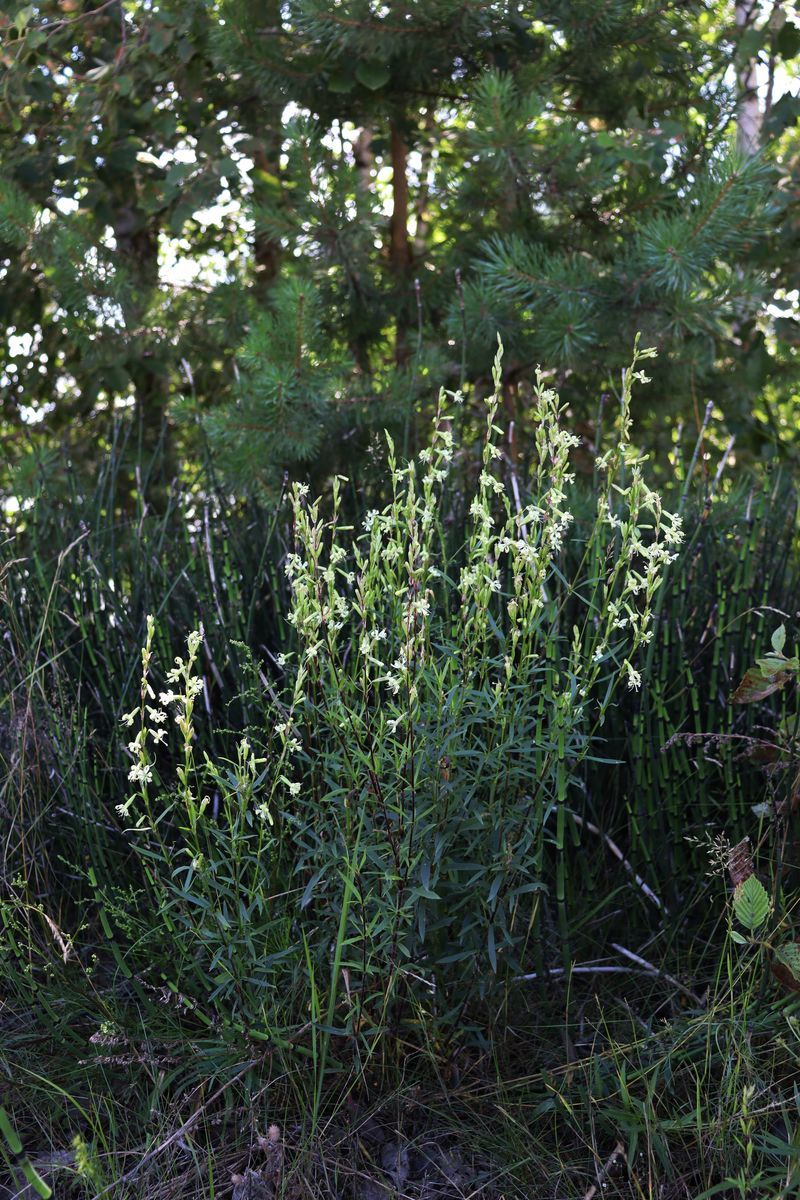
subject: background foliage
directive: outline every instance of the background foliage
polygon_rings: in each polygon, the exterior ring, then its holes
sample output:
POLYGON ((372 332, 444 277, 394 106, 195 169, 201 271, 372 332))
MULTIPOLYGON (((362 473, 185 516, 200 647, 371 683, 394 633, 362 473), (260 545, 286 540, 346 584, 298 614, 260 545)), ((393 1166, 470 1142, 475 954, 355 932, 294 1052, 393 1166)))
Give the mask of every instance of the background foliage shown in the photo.
POLYGON ((525 423, 532 366, 546 361, 591 438, 601 392, 610 390, 637 330, 663 353, 639 426, 665 452, 671 442, 665 417, 698 425, 712 401, 746 457, 794 445, 786 407, 795 390, 797 219, 794 60, 800 36, 789 12, 705 1, 665 7, 649 2, 531 4, 511 13, 505 4, 349 4, 223 2, 88 4, 47 0, 32 6, 3 3, 4 102, 0 127, 3 409, 16 489, 35 489, 36 467, 60 451, 90 469, 94 444, 107 438, 114 412, 135 426, 128 447, 163 448, 153 484, 168 482, 178 461, 202 461, 209 446, 221 470, 236 486, 276 486, 286 465, 329 467, 390 423, 410 445, 434 384, 487 386, 491 343, 499 330, 506 346, 505 407, 517 430, 525 423), (740 119, 754 98, 741 85, 758 68, 763 76, 755 145, 740 119))

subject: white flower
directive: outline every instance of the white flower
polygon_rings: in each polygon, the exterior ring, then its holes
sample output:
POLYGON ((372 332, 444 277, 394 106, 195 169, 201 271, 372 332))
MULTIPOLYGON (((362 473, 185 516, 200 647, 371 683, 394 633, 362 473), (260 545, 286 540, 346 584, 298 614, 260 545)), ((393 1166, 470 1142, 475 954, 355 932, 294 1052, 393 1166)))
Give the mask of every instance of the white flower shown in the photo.
POLYGON ((624 665, 627 672, 627 685, 630 690, 637 690, 641 687, 642 679, 641 674, 626 660, 624 665))
POLYGON ((300 782, 294 781, 287 781, 288 790, 291 796, 296 797, 300 794, 301 788, 300 782))
POLYGON ((167 720, 167 714, 163 710, 154 708, 150 706, 147 706, 147 711, 151 720, 159 725, 167 720))
POLYGON ((160 743, 164 741, 166 737, 166 729, 161 728, 151 731, 151 735, 155 743, 160 743))
POLYGON ((151 781, 152 777, 152 766, 141 763, 137 763, 132 766, 129 772, 128 777, 129 781, 145 784, 151 781))
POLYGON ((132 726, 135 719, 138 714, 138 710, 134 710, 130 712, 123 714, 121 718, 121 722, 124 726, 128 727, 132 726))
POLYGON ((430 615, 430 604, 427 598, 420 597, 412 601, 408 608, 408 612, 410 616, 415 614, 425 617, 430 615))

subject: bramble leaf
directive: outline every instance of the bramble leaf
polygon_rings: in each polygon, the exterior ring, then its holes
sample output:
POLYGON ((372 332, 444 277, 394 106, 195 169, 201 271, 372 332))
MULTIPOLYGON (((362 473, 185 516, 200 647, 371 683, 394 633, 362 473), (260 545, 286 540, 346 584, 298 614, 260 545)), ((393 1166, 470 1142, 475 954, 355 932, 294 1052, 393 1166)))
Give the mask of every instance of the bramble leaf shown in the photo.
POLYGON ((800 981, 800 945, 793 941, 786 944, 778 948, 775 955, 776 961, 786 966, 791 973, 795 980, 800 981))
POLYGON ((762 925, 769 915, 770 909, 770 901, 767 891, 756 875, 752 875, 736 887, 734 892, 733 905, 737 920, 746 928, 752 930, 762 925))

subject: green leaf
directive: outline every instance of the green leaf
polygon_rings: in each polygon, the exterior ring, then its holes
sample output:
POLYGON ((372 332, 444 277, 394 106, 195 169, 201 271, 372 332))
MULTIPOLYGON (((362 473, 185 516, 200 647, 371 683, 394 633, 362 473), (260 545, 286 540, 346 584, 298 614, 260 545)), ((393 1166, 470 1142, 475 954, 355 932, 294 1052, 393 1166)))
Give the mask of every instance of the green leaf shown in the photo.
POLYGON ((742 945, 747 945, 747 939, 741 934, 734 930, 730 930, 730 935, 731 939, 736 943, 742 945))
POLYGON ((113 70, 113 65, 105 62, 100 65, 90 69, 85 72, 85 78, 94 83, 100 82, 111 74, 113 70))
POLYGON ((218 176, 223 177, 229 180, 237 180, 239 173, 239 169, 236 162, 231 157, 227 156, 214 163, 212 169, 218 176))
POLYGON ((800 945, 793 941, 782 946, 777 950, 775 955, 776 961, 787 967, 795 979, 800 981, 800 945))
POLYGON ((356 80, 352 73, 338 70, 331 73, 327 82, 328 90, 333 93, 347 93, 353 90, 356 80))
POLYGON ((494 927, 490 926, 488 930, 487 948, 492 971, 496 973, 497 969, 497 958, 494 927))
POLYGON ((35 14, 35 5, 27 5, 19 10, 14 18, 13 26, 20 35, 33 18, 35 14))
POLYGON ((383 63, 372 61, 358 63, 355 72, 356 78, 367 88, 374 91, 379 89, 387 83, 390 77, 390 72, 387 66, 383 63))
POLYGON ((785 59, 793 59, 800 51, 800 29, 794 24, 786 21, 778 33, 773 44, 776 53, 785 59))
POLYGON ((772 648, 777 655, 783 654, 786 638, 786 630, 785 625, 781 624, 774 632, 771 639, 772 648))
POLYGON ((737 919, 745 928, 753 930, 762 925, 769 915, 770 909, 770 903, 768 893, 755 874, 751 876, 735 889, 733 901, 734 911, 737 919))
POLYGON ((196 47, 188 37, 182 37, 178 43, 177 50, 179 60, 185 65, 197 53, 196 47))

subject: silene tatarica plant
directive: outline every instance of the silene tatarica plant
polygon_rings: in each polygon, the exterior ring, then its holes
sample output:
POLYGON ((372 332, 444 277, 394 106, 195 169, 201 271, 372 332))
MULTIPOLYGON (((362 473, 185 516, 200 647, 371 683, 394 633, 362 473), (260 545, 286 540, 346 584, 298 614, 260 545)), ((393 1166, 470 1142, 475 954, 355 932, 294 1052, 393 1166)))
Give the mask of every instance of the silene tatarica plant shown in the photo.
POLYGON ((478 480, 464 502, 464 471, 456 470, 452 412, 462 396, 441 392, 430 445, 413 463, 400 463, 389 441, 390 503, 368 514, 359 530, 345 524, 338 478, 326 505, 295 485, 291 498, 295 543, 285 565, 291 593, 287 650, 266 692, 264 733, 249 732, 233 763, 196 762, 191 728, 202 641, 192 633, 186 661, 178 660, 156 705, 149 634, 140 707, 127 718, 140 726, 131 743, 133 793, 123 807, 151 881, 159 880, 161 908, 183 950, 170 958, 185 974, 175 985, 186 996, 193 977, 213 997, 252 1024, 280 1022, 275 1006, 290 984, 328 994, 329 1015, 352 1030, 378 1030, 405 999, 445 1009, 485 995, 540 959, 547 962, 566 952, 568 856, 578 833, 580 763, 590 754, 618 686, 639 689, 643 646, 651 639, 654 598, 681 538, 680 519, 666 512, 643 478, 642 461, 630 444, 630 388, 646 378, 638 364, 654 352, 637 348, 623 380, 617 438, 597 461, 599 480, 594 518, 578 524, 570 512, 570 455, 580 440, 563 427, 560 401, 538 373, 535 390, 535 457, 526 496, 506 484, 499 426, 501 352, 496 357, 478 480), (172 784, 158 773, 159 740, 170 712, 180 733, 178 778, 172 784), (457 512, 466 510, 466 537, 453 538, 457 512))

